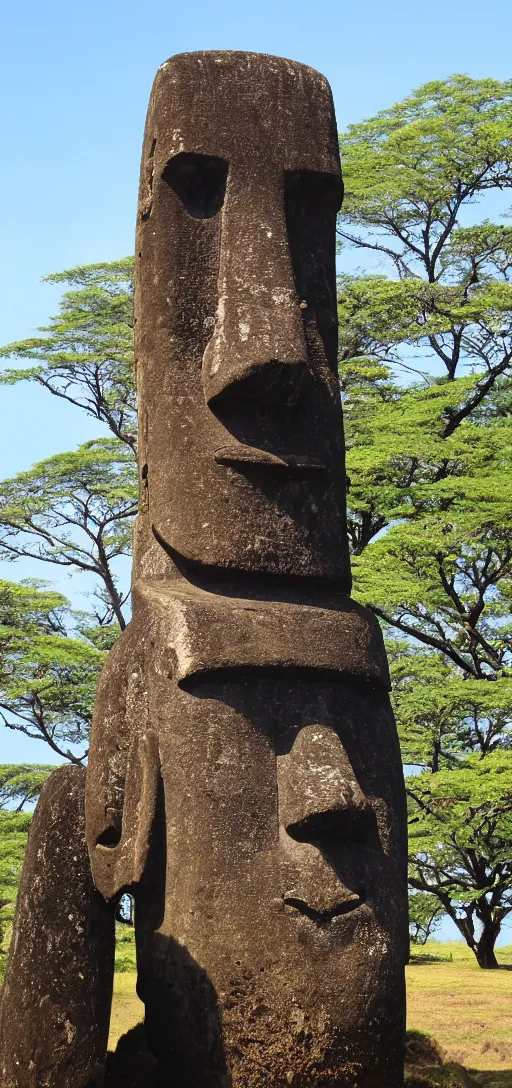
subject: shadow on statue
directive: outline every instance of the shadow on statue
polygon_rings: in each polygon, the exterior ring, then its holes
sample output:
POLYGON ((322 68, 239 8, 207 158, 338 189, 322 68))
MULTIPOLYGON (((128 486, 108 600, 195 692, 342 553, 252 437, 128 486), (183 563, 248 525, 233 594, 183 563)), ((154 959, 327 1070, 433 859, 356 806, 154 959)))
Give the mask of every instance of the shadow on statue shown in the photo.
POLYGON ((230 1081, 227 1071, 216 991, 207 974, 178 942, 162 935, 155 935, 154 946, 158 953, 156 960, 158 975, 153 969, 151 980, 143 977, 137 988, 146 992, 147 1033, 144 1024, 139 1024, 120 1039, 116 1051, 108 1056, 105 1088, 190 1088, 228 1088, 230 1081))

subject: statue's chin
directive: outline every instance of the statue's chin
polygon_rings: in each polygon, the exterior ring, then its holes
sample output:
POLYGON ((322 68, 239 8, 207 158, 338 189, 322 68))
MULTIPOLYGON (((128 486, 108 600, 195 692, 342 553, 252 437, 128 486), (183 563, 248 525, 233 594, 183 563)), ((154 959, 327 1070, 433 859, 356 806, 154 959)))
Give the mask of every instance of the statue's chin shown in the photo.
MULTIPOLYGON (((376 978, 374 974, 356 973, 354 960, 350 956, 347 968, 351 986, 336 986, 325 975, 329 973, 328 962, 324 965, 324 978, 319 967, 317 978, 311 979, 309 989, 288 987, 284 981, 281 994, 265 983, 259 995, 256 979, 246 996, 221 1011, 227 1063, 231 1073, 233 1088, 268 1088, 269 1083, 278 1086, 290 1084, 299 1088, 371 1088, 401 1088, 400 1068, 395 1055, 400 1052, 401 1015, 391 1000, 392 986, 388 1003, 375 1002, 376 978), (268 1070, 272 1070, 272 1080, 268 1081, 268 1070)), ((293 979, 293 961, 287 964, 289 984, 293 979)))
POLYGON ((210 946, 210 967, 191 960, 190 950, 171 941, 167 978, 152 979, 146 1021, 167 1024, 166 1045, 162 1051, 162 1037, 154 1038, 163 1071, 181 1088, 190 1083, 215 1088, 319 1088, 403 1088, 400 1069, 402 1021, 401 1003, 396 998, 401 991, 400 960, 364 905, 321 926, 298 911, 281 916, 287 926, 275 927, 273 940, 255 924, 251 934, 232 917, 233 935, 238 934, 240 946, 233 940, 229 958, 223 945, 210 946), (200 1053, 196 1053, 196 1067, 191 1070, 186 1042, 190 1025, 202 1025, 200 1053), (166 1001, 170 1001, 169 1011, 161 1015, 166 1001), (354 923, 360 914, 361 928, 354 923), (342 927, 347 931, 340 941, 342 927))

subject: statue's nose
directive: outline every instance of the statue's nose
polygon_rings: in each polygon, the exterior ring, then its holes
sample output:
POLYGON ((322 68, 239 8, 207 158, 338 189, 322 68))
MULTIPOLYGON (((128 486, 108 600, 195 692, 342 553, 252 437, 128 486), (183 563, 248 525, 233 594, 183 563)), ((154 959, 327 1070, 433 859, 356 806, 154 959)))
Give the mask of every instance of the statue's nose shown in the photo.
POLYGON ((345 749, 336 733, 329 728, 320 726, 306 726, 301 729, 290 752, 278 759, 278 778, 280 841, 284 854, 292 864, 283 898, 287 909, 305 915, 319 924, 327 923, 337 916, 359 908, 366 901, 368 877, 366 846, 379 845, 374 811, 360 787, 345 749))
POLYGON ((206 398, 211 407, 225 398, 274 404, 291 405, 297 401, 306 367, 306 350, 300 301, 296 291, 285 213, 282 186, 271 187, 270 193, 264 190, 237 191, 237 178, 228 186, 222 216, 217 311, 213 333, 203 355, 202 376, 206 398))
POLYGON ((361 789, 347 755, 337 735, 329 729, 309 725, 301 730, 289 755, 280 759, 278 772, 280 821, 287 833, 298 842, 343 841, 366 841, 373 827, 374 811, 361 789))

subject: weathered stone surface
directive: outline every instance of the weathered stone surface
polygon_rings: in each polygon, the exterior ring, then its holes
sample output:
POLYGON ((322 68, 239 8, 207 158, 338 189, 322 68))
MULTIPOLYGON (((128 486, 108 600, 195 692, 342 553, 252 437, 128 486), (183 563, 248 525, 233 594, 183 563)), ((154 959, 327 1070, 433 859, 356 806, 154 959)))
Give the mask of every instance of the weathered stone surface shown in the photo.
MULTIPOLYGON (((331 608, 280 601, 256 601, 209 594, 192 586, 138 581, 133 592, 134 619, 111 652, 98 686, 89 767, 88 835, 91 844, 103 847, 92 854, 97 885, 107 898, 141 879, 144 871, 160 773, 160 731, 168 729, 164 709, 175 686, 188 691, 195 680, 250 671, 256 689, 267 674, 279 671, 289 674, 291 687, 299 674, 369 682, 387 689, 389 677, 379 626, 371 613, 342 595, 331 595, 331 608), (154 685, 163 674, 167 685, 155 704, 154 685)), ((196 759, 194 744, 190 757, 196 759)))
POLYGON ((93 885, 84 835, 84 768, 68 766, 54 770, 43 789, 32 825, 21 879, 11 951, 3 990, 0 1014, 0 1082, 3 1088, 101 1088, 109 1024, 115 936, 113 911, 93 885))
POLYGON ((147 1044, 159 1062, 153 1084, 180 1088, 397 1088, 403 1085, 404 981, 407 935, 405 800, 398 743, 387 692, 389 679, 381 635, 374 618, 348 598, 350 579, 345 527, 343 445, 336 357, 334 226, 342 186, 330 89, 318 72, 279 58, 238 53, 197 53, 175 57, 159 69, 152 94, 144 144, 137 243, 136 347, 141 429, 141 507, 136 530, 132 621, 110 655, 98 689, 87 778, 87 835, 96 886, 112 899, 128 886, 135 892, 139 992, 146 1006, 147 1044))
POLYGON ((143 153, 137 238, 136 351, 141 430, 142 515, 137 528, 136 577, 168 572, 164 551, 152 541, 152 528, 172 554, 219 569, 327 580, 347 592, 350 576, 344 518, 344 447, 337 373, 337 326, 335 276, 335 219, 342 191, 337 134, 329 84, 318 72, 294 62, 252 53, 215 52, 182 54, 160 66, 149 105, 143 153))
MULTIPOLYGON (((155 857, 150 858, 136 898, 140 997, 145 1001, 150 1047, 159 1057, 171 1084, 212 1086, 315 1085, 399 1085, 403 1018, 403 978, 405 921, 402 780, 394 728, 385 691, 373 685, 348 685, 340 680, 274 672, 257 676, 248 668, 231 675, 192 680, 185 691, 169 681, 167 641, 162 636, 166 607, 143 617, 128 660, 145 676, 149 719, 157 733, 165 796, 155 818, 155 857), (349 1074, 341 1073, 349 1054, 349 1074)), ((137 824, 124 822, 119 846, 97 848, 94 863, 97 883, 111 894, 130 879, 131 841, 140 836, 137 824), (107 883, 119 865, 117 881, 107 883)))

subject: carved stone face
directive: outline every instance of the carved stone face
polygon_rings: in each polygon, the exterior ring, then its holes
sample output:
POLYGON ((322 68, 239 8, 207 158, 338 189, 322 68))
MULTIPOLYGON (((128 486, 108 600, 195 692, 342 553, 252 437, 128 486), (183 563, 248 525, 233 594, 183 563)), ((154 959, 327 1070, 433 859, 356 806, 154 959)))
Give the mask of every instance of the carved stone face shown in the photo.
POLYGON ((302 65, 263 55, 232 53, 197 53, 179 55, 160 67, 153 89, 144 144, 137 241, 136 346, 141 429, 142 500, 137 563, 142 576, 158 572, 158 549, 150 545, 152 534, 179 563, 180 557, 209 568, 323 580, 347 592, 349 579, 345 523, 343 437, 336 362, 335 219, 342 191, 336 128, 329 85, 321 75, 302 65))
MULTIPOLYGON (((385 692, 358 690, 338 681, 278 677, 259 680, 249 673, 236 681, 205 680, 178 694, 172 713, 176 728, 161 741, 167 844, 167 870, 160 903, 153 893, 138 906, 140 993, 145 1001, 150 1044, 179 1088, 191 1083, 210 1088, 267 1088, 268 1084, 301 1088, 396 1088, 403 1083, 400 1073, 406 919, 404 822, 402 776, 394 725, 385 692)), ((154 698, 164 699, 164 684, 154 698)))
POLYGON ((100 680, 88 771, 88 834, 96 886, 109 899, 126 887, 135 889, 139 995, 145 1003, 149 1046, 161 1063, 161 1083, 183 1088, 397 1088, 403 1086, 404 976, 407 930, 405 794, 397 735, 386 689, 387 676, 376 619, 346 598, 344 609, 322 609, 288 602, 244 600, 162 580, 134 586, 134 618, 115 646, 100 680), (162 784, 155 813, 156 779, 162 784), (354 645, 358 648, 358 669, 353 662, 354 645))

